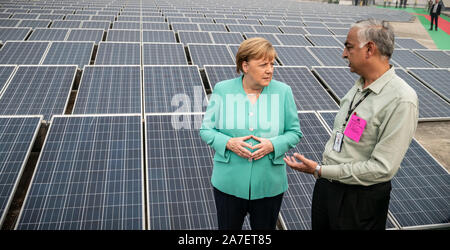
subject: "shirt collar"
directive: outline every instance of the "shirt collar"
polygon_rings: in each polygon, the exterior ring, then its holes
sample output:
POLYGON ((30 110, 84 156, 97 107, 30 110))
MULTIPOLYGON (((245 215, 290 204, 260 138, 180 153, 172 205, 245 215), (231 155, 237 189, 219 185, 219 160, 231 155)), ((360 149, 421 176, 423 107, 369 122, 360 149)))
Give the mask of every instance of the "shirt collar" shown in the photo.
POLYGON ((362 92, 368 91, 366 90, 369 89, 376 94, 379 94, 384 87, 395 75, 395 71, 394 66, 391 65, 390 69, 387 71, 380 77, 375 81, 369 85, 366 89, 363 89, 364 83, 364 78, 362 77, 359 78, 356 84, 357 84, 357 88, 362 92))

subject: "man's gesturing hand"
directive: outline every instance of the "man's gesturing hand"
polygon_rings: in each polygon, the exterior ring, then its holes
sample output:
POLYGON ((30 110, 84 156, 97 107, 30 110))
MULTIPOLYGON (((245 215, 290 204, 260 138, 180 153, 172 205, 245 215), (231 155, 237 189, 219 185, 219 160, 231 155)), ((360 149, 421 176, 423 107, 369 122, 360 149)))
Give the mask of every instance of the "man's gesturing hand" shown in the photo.
POLYGON ((226 148, 232 151, 238 155, 243 158, 247 158, 247 159, 252 157, 252 153, 244 147, 251 148, 253 147, 249 144, 244 141, 247 140, 251 138, 253 136, 249 135, 250 136, 241 137, 237 137, 229 139, 226 145, 226 148))

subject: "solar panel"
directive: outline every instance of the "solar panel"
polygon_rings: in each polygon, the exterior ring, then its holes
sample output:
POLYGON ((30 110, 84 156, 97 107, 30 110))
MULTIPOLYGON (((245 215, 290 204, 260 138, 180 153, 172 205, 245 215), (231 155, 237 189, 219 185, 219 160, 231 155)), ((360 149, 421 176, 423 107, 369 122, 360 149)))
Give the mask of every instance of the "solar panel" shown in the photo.
POLYGON ((0 145, 1 149, 0 154, 0 181, 1 185, 0 192, 0 226, 3 224, 8 210, 12 202, 13 197, 21 176, 26 164, 43 117, 22 117, 16 116, 14 117, 0 116, 0 145))
POLYGON ((309 34, 316 35, 333 35, 327 28, 323 27, 304 27, 304 28, 309 34))
POLYGON ((426 49, 428 50, 413 50, 414 52, 422 57, 436 66, 440 68, 450 68, 450 55, 441 50, 430 50, 426 49))
POLYGON ((316 74, 329 89, 339 100, 343 98, 347 93, 354 85, 359 78, 360 77, 356 74, 349 71, 351 70, 347 67, 313 67, 312 69, 316 74))
POLYGON ((346 36, 348 34, 349 30, 349 28, 328 28, 328 30, 329 30, 335 35, 342 35, 346 36))
POLYGON ((143 30, 142 34, 143 36, 143 42, 155 42, 170 43, 174 43, 178 42, 176 40, 174 31, 156 30, 143 30))
POLYGON ((253 25, 253 27, 257 33, 272 33, 274 34, 281 33, 277 26, 271 25, 263 25, 265 26, 259 25, 253 25))
POLYGON ((96 43, 97 45, 103 38, 104 30, 102 29, 70 29, 70 31, 66 41, 91 41, 96 43))
POLYGON ((118 29, 135 30, 140 30, 141 28, 141 23, 139 22, 121 21, 115 21, 117 22, 113 22, 112 30, 113 29, 118 29))
POLYGON ((277 52, 277 56, 282 65, 291 66, 306 66, 310 67, 315 66, 320 66, 321 64, 305 47, 295 46, 273 46, 277 52))
POLYGON ((147 164, 147 183, 149 228, 156 230, 217 229, 217 222, 214 198, 210 181, 213 163, 213 153, 210 147, 201 140, 198 130, 202 120, 201 114, 196 116, 190 115, 183 116, 186 120, 180 121, 178 116, 162 115, 145 116, 146 134, 147 164))
POLYGON ((396 74, 401 78, 406 81, 408 85, 412 87, 415 90, 419 100, 419 119, 424 120, 446 119, 450 119, 450 104, 422 84, 412 76, 402 69, 396 69, 396 74))
POLYGON ((107 33, 106 41, 113 42, 140 42, 141 40, 141 31, 139 30, 135 30, 115 29, 109 29, 107 33))
POLYGON ((95 230, 144 229, 144 205, 143 160, 142 124, 140 115, 94 116, 75 116, 57 116, 53 118, 24 203, 15 229, 24 230, 38 229, 59 230, 95 230))
POLYGON ((391 58, 392 60, 393 61, 399 65, 404 68, 409 67, 417 67, 434 68, 434 66, 423 59, 409 50, 405 49, 395 49, 391 58))
POLYGON ((1 94, 4 87, 6 88, 6 84, 11 77, 11 76, 16 68, 14 65, 0 65, 0 94, 1 94))
POLYGON ((44 115, 44 120, 49 121, 52 115, 64 113, 69 97, 75 77, 77 67, 75 66, 19 66, 16 72, 5 90, 0 97, 0 115, 44 115))
POLYGON ((18 25, 18 27, 27 27, 35 29, 36 28, 47 28, 51 22, 51 20, 29 20, 23 19, 18 25))
POLYGON ((198 24, 194 23, 178 23, 174 22, 176 23, 171 23, 172 28, 175 32, 182 31, 200 31, 198 24))
POLYGON ((141 95, 141 71, 140 66, 85 66, 73 111, 74 114, 97 114, 132 113, 141 113, 142 106, 141 95))
POLYGON ((158 113, 203 112, 207 109, 204 104, 206 96, 201 77, 197 66, 189 65, 184 66, 144 66, 144 95, 145 113, 158 113))
POLYGON ((145 30, 151 30, 155 31, 156 30, 166 30, 166 31, 170 30, 169 25, 168 23, 164 22, 143 22, 142 25, 142 29, 145 30))
POLYGON ((187 65, 188 63, 186 57, 185 51, 183 45, 178 43, 143 43, 143 64, 146 65, 187 65))
POLYGON ((434 91, 439 95, 449 102, 450 102, 450 87, 448 83, 448 79, 450 79, 450 71, 447 69, 437 69, 415 68, 408 68, 408 71, 412 73, 416 77, 428 87, 434 91))
POLYGON ((427 49, 426 47, 422 45, 414 39, 410 38, 406 38, 396 37, 395 39, 395 43, 403 48, 408 49, 427 49))
POLYGON ((438 226, 443 226, 448 227, 450 223, 450 173, 440 165, 417 141, 413 139, 397 174, 392 180, 392 188, 389 209, 399 224, 402 228, 419 227, 426 228, 438 226))
POLYGON ((227 32, 227 30, 224 24, 208 23, 200 23, 198 24, 199 26, 201 31, 212 31, 223 32, 227 32))
POLYGON ((89 64, 94 47, 94 42, 52 42, 43 62, 44 65, 77 65, 81 69, 85 65, 89 64))
POLYGON ((234 65, 234 57, 230 53, 226 45, 212 44, 188 44, 188 48, 191 59, 193 64, 198 66, 199 68, 203 68, 203 65, 234 65))
POLYGON ((56 20, 52 22, 51 28, 79 28, 81 25, 82 21, 76 20, 56 20))
POLYGON ((306 39, 304 35, 296 34, 275 34, 275 35, 280 42, 284 45, 303 46, 311 46, 311 43, 306 39))
POLYGON ((218 82, 230 79, 233 79, 241 75, 236 72, 236 66, 232 66, 210 65, 205 65, 204 67, 205 71, 209 84, 210 89, 213 90, 214 87, 218 82))
POLYGON ((141 65, 141 58, 140 43, 131 43, 109 42, 100 42, 98 49, 97 54, 95 61, 95 65, 141 65))
POLYGON ((241 33, 237 32, 212 32, 210 33, 213 39, 214 43, 219 44, 241 44, 244 40, 244 39, 241 33))
POLYGON ((35 29, 34 29, 31 35, 28 39, 28 41, 64 41, 69 31, 69 29, 51 28, 52 29, 44 28, 37 28, 35 29))
POLYGON ((279 45, 281 44, 276 37, 275 34, 269 33, 251 33, 245 32, 244 34, 247 39, 253 38, 256 37, 260 37, 264 38, 274 45, 279 45))
POLYGON ((324 66, 347 66, 349 61, 342 59, 343 49, 339 47, 308 47, 307 50, 311 52, 324 66))
POLYGON ((291 34, 300 34, 304 35, 309 33, 302 27, 292 26, 280 26, 279 28, 284 32, 282 33, 291 34))
POLYGON ((15 28, 1 27, 0 30, 0 40, 5 42, 9 40, 23 41, 28 35, 31 31, 31 28, 15 28))
POLYGON ((305 35, 306 38, 315 46, 326 46, 343 47, 343 43, 342 43, 333 36, 327 35, 305 35))
MULTIPOLYGON (((288 230, 311 230, 311 202, 315 180, 312 175, 306 174, 293 170, 289 167, 287 167, 287 172, 289 188, 284 194, 283 201, 280 211, 283 227, 288 230)), ((302 154, 307 158, 319 162, 322 160, 322 155, 326 143, 330 136, 328 132, 315 113, 311 112, 301 112, 298 114, 302 132, 304 135, 300 142, 295 148, 290 150, 287 154, 291 155, 295 152, 302 154)))
POLYGON ((276 66, 273 75, 273 79, 283 82, 291 86, 293 93, 295 102, 297 106, 297 110, 303 111, 308 110, 335 110, 339 108, 335 102, 313 75, 305 66, 276 66))
POLYGON ((212 38, 209 32, 197 31, 179 31, 178 34, 180 41, 180 42, 185 44, 185 45, 189 43, 213 43, 212 38))
POLYGON ((99 29, 108 30, 110 27, 110 22, 108 21, 82 21, 81 29, 82 28, 99 29))
POLYGON ((250 32, 248 33, 256 32, 252 26, 240 24, 227 24, 227 26, 231 33, 232 32, 236 32, 245 33, 250 32))
POLYGON ((21 41, 23 42, 7 41, 0 51, 0 61, 4 64, 39 64, 45 53, 50 42, 29 42, 21 41))

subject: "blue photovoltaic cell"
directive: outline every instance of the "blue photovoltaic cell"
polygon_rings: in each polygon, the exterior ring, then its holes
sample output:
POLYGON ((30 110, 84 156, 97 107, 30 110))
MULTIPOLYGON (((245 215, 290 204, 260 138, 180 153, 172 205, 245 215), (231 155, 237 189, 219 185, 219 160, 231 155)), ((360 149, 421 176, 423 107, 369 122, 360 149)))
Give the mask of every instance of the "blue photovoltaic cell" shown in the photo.
POLYGON ((76 66, 19 66, 16 72, 0 98, 0 115, 43 115, 46 121, 50 120, 51 116, 57 114, 63 114, 67 104, 75 76, 77 68, 76 66))
POLYGON ((289 66, 306 66, 310 67, 315 66, 321 66, 321 64, 305 47, 293 46, 274 46, 277 53, 277 56, 280 61, 282 65, 289 66))
POLYGON ((14 42, 10 41, 5 43, 2 47, 0 51, 0 62, 3 64, 39 64, 50 42, 14 42))
POLYGON ((4 41, 2 42, 4 43, 9 40, 23 41, 31 31, 31 28, 15 28, 1 27, 0 30, 0 41, 4 41))
POLYGON ((144 229, 143 159, 142 124, 140 115, 129 116, 62 116, 54 118, 49 129, 39 160, 19 217, 16 229, 25 230, 101 230, 144 229))
POLYGON ((435 119, 444 118, 450 119, 450 104, 443 99, 425 86, 417 80, 412 76, 402 69, 396 69, 396 74, 406 82, 410 86, 414 89, 418 97, 419 101, 419 118, 424 119, 422 118, 430 119, 437 118, 435 119))
POLYGON ((0 66, 0 95, 2 92, 3 87, 5 87, 8 80, 13 72, 15 68, 15 66, 11 65, 7 65, 3 66, 0 66))
POLYGON ((423 59, 419 56, 415 54, 411 51, 406 49, 395 49, 391 58, 394 62, 404 68, 409 67, 419 67, 430 68, 434 68, 434 66, 423 59))
POLYGON ((140 43, 128 43, 106 42, 100 42, 98 49, 96 58, 95 65, 141 65, 141 54, 140 43))
POLYGON ((330 90, 339 100, 343 98, 347 93, 354 85, 356 81, 360 77, 356 74, 349 71, 351 70, 347 67, 313 67, 313 70, 323 82, 327 85, 330 90))
POLYGON ((20 177, 25 165, 41 122, 41 117, 0 117, 0 199, 0 226, 2 225, 11 202, 20 177))
POLYGON ((185 115, 185 116, 157 115, 153 116, 146 116, 147 170, 148 208, 149 228, 153 230, 204 230, 217 229, 217 223, 215 203, 210 179, 212 172, 213 160, 213 151, 207 144, 202 141, 199 135, 199 130, 202 120, 202 116, 185 115))
POLYGON ((261 37, 267 40, 274 45, 279 45, 281 44, 276 37, 275 34, 269 33, 251 33, 245 32, 244 34, 247 39, 248 39, 256 37, 261 37))
POLYGON ((414 53, 418 54, 435 65, 440 68, 450 68, 450 55, 441 50, 414 50, 414 53))
POLYGON ((323 35, 306 35, 304 36, 314 44, 312 45, 319 46, 332 46, 343 47, 343 44, 333 36, 323 35))
POLYGON ((188 64, 184 48, 182 44, 176 43, 143 43, 143 64, 146 65, 186 65, 188 64))
POLYGON ((100 29, 71 29, 69 35, 67 39, 67 41, 92 41, 96 43, 97 44, 102 40, 103 36, 104 30, 100 29))
POLYGON ((408 49, 427 49, 426 47, 422 45, 418 42, 412 38, 406 38, 396 37, 395 40, 395 44, 399 45, 403 48, 408 49))
POLYGON ((315 56, 316 56, 324 66, 347 66, 349 61, 342 59, 343 49, 338 47, 308 47, 308 50, 315 56))
POLYGON ((159 42, 176 43, 176 39, 174 31, 168 30, 143 30, 142 34, 143 36, 143 42, 159 42))
POLYGON ((300 66, 296 67, 288 66, 276 66, 274 70, 273 79, 286 83, 292 88, 295 102, 297 106, 297 110, 334 110, 338 109, 338 106, 332 98, 328 94, 311 72, 305 67, 300 66))
POLYGON ((210 44, 212 45, 200 44, 189 44, 188 47, 191 58, 193 64, 198 65, 199 68, 203 68, 203 65, 235 65, 234 58, 230 53, 226 45, 210 44))
POLYGON ((209 32, 197 31, 179 31, 178 34, 181 44, 182 43, 186 45, 189 43, 201 43, 199 44, 208 43, 213 43, 212 39, 209 32))
POLYGON ((141 101, 141 73, 140 66, 85 66, 73 112, 75 114, 103 114, 126 113, 141 113, 142 102, 141 101))
POLYGON ((43 62, 44 65, 77 65, 81 69, 85 65, 89 64, 94 46, 94 42, 52 42, 43 62))
POLYGON ((41 28, 37 28, 36 30, 35 28, 31 35, 28 39, 28 41, 64 41, 66 36, 69 31, 69 29, 61 29, 41 28))
POLYGON ((111 42, 140 42, 141 40, 141 31, 139 30, 131 30, 113 29, 109 29, 107 33, 107 36, 106 41, 111 42))
POLYGON ((159 113, 182 112, 203 112, 206 110, 205 93, 200 75, 197 66, 188 65, 184 66, 144 66, 144 91, 145 113, 159 113))
POLYGON ((214 65, 214 66, 209 65, 205 65, 205 71, 211 90, 213 90, 215 85, 219 82, 224 80, 233 79, 241 75, 236 72, 236 67, 234 66, 225 66, 227 65, 222 66, 218 66, 214 65))
POLYGON ((390 204, 389 209, 392 214, 403 229, 406 227, 437 225, 450 226, 450 174, 415 140, 413 139, 397 174, 392 180, 392 187, 390 204))
POLYGON ((284 45, 303 46, 311 46, 311 43, 306 39, 304 35, 298 34, 277 34, 275 35, 278 39, 284 45))
POLYGON ((214 41, 214 43, 219 44, 239 44, 243 42, 245 40, 244 39, 241 33, 237 32, 211 32, 211 35, 214 41))
MULTIPOLYGON (((311 230, 311 202, 315 180, 313 176, 309 174, 304 174, 287 167, 287 171, 289 188, 284 194, 283 201, 280 212, 287 230, 311 230)), ((294 149, 292 149, 286 154, 291 155, 295 152, 302 154, 307 158, 319 162, 322 160, 322 155, 326 143, 330 136, 328 132, 315 114, 316 113, 309 112, 305 113, 301 112, 299 115, 299 119, 302 132, 304 136, 294 149)))
POLYGON ((449 69, 426 69, 414 68, 410 68, 407 70, 415 76, 427 86, 436 92, 450 103, 450 85, 447 83, 450 78, 450 73, 449 69))

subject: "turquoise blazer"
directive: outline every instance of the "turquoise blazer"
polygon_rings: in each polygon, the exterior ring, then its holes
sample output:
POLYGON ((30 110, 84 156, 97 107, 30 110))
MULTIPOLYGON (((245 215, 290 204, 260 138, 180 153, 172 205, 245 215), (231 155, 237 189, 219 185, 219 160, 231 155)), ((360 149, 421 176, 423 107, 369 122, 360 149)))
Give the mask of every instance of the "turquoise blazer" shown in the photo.
MULTIPOLYGON (((201 138, 215 150, 213 170, 211 180, 213 186, 222 192, 242 198, 252 200, 275 196, 286 191, 288 187, 286 168, 283 158, 285 153, 296 145, 303 136, 300 127, 296 108, 291 88, 284 83, 272 79, 268 86, 264 88, 255 104, 251 104, 243 88, 242 77, 223 81, 216 84, 205 113, 200 131, 201 138), (227 141, 233 137, 242 137, 252 135, 268 139, 272 142, 274 151, 258 160, 249 160, 241 157, 226 148, 227 141)), ((250 138, 247 143, 254 145, 260 142, 250 138)), ((248 148, 250 152, 257 151, 248 148)))

